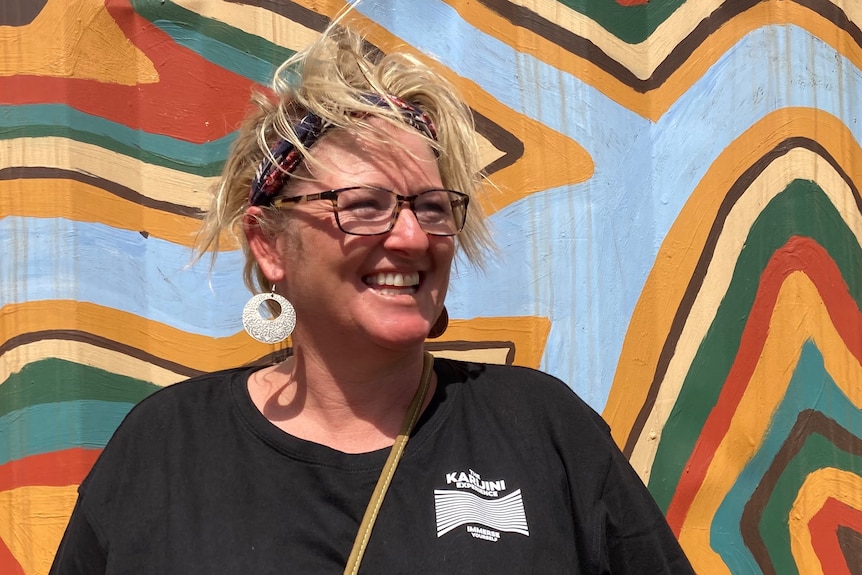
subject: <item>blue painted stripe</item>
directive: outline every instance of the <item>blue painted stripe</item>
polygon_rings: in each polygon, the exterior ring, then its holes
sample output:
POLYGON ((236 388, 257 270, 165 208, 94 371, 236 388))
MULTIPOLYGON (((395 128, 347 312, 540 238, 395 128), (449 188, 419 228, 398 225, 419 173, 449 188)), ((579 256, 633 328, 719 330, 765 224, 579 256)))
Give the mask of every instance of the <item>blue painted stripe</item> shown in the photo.
POLYGON ((418 3, 409 11, 399 10, 393 0, 359 3, 358 10, 408 43, 433 56, 465 78, 472 80, 505 105, 575 140, 585 147, 596 165, 593 177, 585 183, 547 190, 500 211, 491 218, 502 253, 484 275, 463 274, 446 303, 453 317, 532 315, 549 317, 553 323, 542 368, 566 381, 600 412, 605 405, 630 319, 661 244, 691 194, 713 162, 745 130, 771 112, 790 106, 817 108, 844 119, 857 141, 862 141, 862 123, 855 121, 857 101, 846 95, 862 93, 862 72, 823 41, 792 25, 772 25, 750 32, 733 45, 655 124, 634 113, 578 79, 466 24, 448 3, 436 0, 418 3))
POLYGON ((720 555, 732 573, 755 573, 760 571, 750 551, 745 547, 740 529, 742 512, 780 449, 785 442, 801 410, 812 409, 821 411, 857 437, 862 437, 862 411, 856 407, 836 384, 826 369, 822 355, 813 342, 809 341, 804 344, 800 357, 784 397, 772 417, 770 426, 760 447, 729 490, 718 509, 710 527, 711 546, 720 555))
POLYGON ((82 301, 120 310, 172 326, 183 331, 214 337, 226 337, 241 331, 241 310, 250 295, 242 283, 243 258, 240 250, 221 253, 210 275, 208 259, 191 266, 192 253, 190 248, 132 231, 117 229, 103 224, 54 219, 7 217, 0 220, 0 248, 4 264, 0 266, 0 307, 10 304, 53 299, 82 301))
POLYGON ((95 449, 103 448, 134 404, 88 400, 77 400, 65 402, 33 405, 0 417, 0 430, 6 430, 0 443, 0 466, 14 460, 30 456, 79 447, 95 449))

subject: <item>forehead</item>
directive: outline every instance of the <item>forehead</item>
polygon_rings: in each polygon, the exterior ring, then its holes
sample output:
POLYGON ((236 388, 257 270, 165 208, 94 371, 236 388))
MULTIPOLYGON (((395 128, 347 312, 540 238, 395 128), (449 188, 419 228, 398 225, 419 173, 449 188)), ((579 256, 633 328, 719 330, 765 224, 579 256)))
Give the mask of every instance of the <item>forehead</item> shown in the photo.
POLYGON ((411 127, 400 128, 372 120, 378 129, 361 131, 331 130, 309 150, 313 161, 304 163, 303 169, 311 179, 329 187, 343 187, 349 185, 364 184, 405 189, 428 187, 440 187, 441 179, 436 157, 429 143, 411 127))

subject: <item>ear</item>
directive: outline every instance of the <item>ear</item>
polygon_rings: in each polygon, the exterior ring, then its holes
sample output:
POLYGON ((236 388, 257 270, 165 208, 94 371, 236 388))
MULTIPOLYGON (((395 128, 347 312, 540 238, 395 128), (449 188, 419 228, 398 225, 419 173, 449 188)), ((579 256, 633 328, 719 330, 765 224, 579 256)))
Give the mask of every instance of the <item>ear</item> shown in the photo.
POLYGON ((242 227, 251 252, 264 275, 273 285, 282 280, 285 275, 284 263, 279 245, 278 237, 269 235, 262 230, 259 221, 263 214, 262 209, 256 205, 248 208, 242 219, 242 227))

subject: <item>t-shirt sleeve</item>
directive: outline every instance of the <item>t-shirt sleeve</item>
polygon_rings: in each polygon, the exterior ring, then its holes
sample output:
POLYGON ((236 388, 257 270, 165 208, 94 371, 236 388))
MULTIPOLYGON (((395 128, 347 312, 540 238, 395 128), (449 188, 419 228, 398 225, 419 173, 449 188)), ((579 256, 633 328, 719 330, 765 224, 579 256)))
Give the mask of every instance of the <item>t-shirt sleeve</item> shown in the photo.
POLYGON ((610 573, 614 575, 694 574, 693 570, 659 508, 648 490, 622 454, 614 448, 602 493, 601 503, 604 509, 604 520, 607 566, 610 573))
POLYGON ((60 545, 48 575, 93 575, 104 574, 106 570, 107 555, 81 505, 81 497, 79 497, 60 545))

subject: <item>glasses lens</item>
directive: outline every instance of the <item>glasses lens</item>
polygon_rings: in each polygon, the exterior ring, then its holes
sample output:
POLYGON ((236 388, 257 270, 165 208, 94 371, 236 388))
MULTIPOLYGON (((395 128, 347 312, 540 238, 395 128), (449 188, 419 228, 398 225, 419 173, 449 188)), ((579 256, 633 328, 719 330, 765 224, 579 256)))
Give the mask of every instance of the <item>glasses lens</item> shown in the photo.
POLYGON ((374 188, 357 187, 344 190, 338 194, 336 208, 340 225, 344 232, 362 235, 372 235, 382 233, 388 230, 396 202, 396 197, 388 191, 374 188))
MULTIPOLYGON (((336 191, 336 215, 340 228, 346 233, 358 235, 375 235, 385 233, 391 229, 398 201, 397 195, 384 189, 365 187, 356 187, 336 191)), ((429 235, 451 236, 460 232, 466 220, 467 196, 453 191, 445 190, 428 190, 413 197, 411 208, 422 230, 429 235)))
POLYGON ((466 204, 465 199, 455 192, 446 190, 431 190, 419 194, 414 201, 414 213, 422 229, 428 234, 449 236, 457 234, 463 226, 466 214, 466 204))

